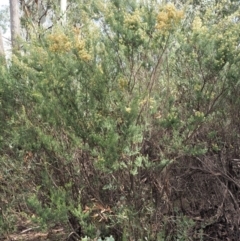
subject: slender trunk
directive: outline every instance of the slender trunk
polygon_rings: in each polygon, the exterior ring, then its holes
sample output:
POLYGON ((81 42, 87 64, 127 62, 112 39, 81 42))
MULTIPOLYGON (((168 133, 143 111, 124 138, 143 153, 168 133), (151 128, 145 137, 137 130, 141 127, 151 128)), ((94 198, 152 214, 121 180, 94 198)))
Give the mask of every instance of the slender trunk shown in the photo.
POLYGON ((0 56, 5 56, 3 43, 1 29, 0 32, 0 56))
POLYGON ((42 0, 38 0, 37 4, 38 14, 38 18, 39 26, 44 24, 46 21, 47 14, 48 10, 46 5, 44 8, 44 4, 42 0))
POLYGON ((1 29, 0 31, 0 63, 3 64, 4 63, 5 65, 5 55, 3 43, 1 29))
POLYGON ((11 29, 11 35, 12 47, 13 49, 18 48, 17 41, 17 39, 20 35, 20 26, 19 9, 19 4, 18 0, 9 0, 10 2, 10 11, 11 29))
POLYGON ((60 5, 62 16, 62 23, 65 24, 66 22, 66 16, 67 4, 67 0, 61 0, 61 5, 60 5))

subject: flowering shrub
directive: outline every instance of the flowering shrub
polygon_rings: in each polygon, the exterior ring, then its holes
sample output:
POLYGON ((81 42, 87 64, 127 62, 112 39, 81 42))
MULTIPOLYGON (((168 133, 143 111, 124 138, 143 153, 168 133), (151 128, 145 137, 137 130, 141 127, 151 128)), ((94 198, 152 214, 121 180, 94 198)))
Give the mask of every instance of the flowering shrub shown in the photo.
MULTIPOLYGON (((237 203, 226 205, 225 201, 239 198, 231 189, 221 194, 223 184, 230 183, 236 185, 233 171, 229 177, 229 160, 239 157, 239 94, 240 60, 238 11, 229 12, 232 8, 225 8, 225 0, 216 9, 211 0, 196 6, 186 5, 178 8, 170 3, 163 5, 153 1, 90 1, 84 5, 70 4, 72 14, 66 27, 56 26, 39 37, 23 44, 21 52, 13 54, 9 67, 1 65, 0 86, 0 151, 1 171, 0 223, 5 229, 16 220, 7 219, 9 213, 25 212, 25 217, 45 227, 59 223, 67 227, 72 212, 86 237, 96 239, 97 234, 107 237, 113 236, 117 240, 187 240, 190 232, 200 241, 203 230, 199 231, 199 223, 195 224, 190 214, 202 215, 202 210, 212 204, 210 214, 215 207, 234 207, 237 203), (71 27, 76 23, 80 23, 81 28, 71 27), (9 202, 14 209, 9 208, 9 202)), ((218 208, 214 218, 225 214, 218 208)), ((211 226, 201 218, 201 227, 211 226)), ((239 214, 237 208, 232 214, 236 213, 238 220, 239 214)))
POLYGON ((53 33, 48 36, 49 44, 49 49, 51 52, 58 53, 66 53, 75 49, 79 58, 85 61, 87 61, 91 60, 91 56, 88 52, 85 47, 85 42, 79 37, 80 33, 74 29, 73 30, 74 35, 73 39, 72 39, 65 34, 60 32, 53 33))
POLYGON ((173 4, 169 3, 163 7, 162 11, 159 12, 157 18, 157 22, 156 27, 157 29, 162 31, 163 32, 168 31, 172 29, 177 26, 177 25, 181 20, 184 16, 184 12, 181 10, 177 10, 173 4))

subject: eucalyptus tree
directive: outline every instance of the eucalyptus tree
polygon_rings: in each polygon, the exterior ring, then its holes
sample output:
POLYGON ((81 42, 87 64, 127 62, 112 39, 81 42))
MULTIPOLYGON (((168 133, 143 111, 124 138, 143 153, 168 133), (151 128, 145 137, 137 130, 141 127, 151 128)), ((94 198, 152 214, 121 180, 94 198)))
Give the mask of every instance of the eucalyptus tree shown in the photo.
POLYGON ((4 56, 5 55, 4 52, 4 48, 3 44, 2 33, 0 29, 0 56, 4 56))
POLYGON ((12 46, 13 48, 17 48, 17 38, 20 37, 20 28, 21 30, 20 21, 19 3, 19 1, 17 0, 9 0, 10 2, 10 13, 11 31, 11 36, 12 46))
POLYGON ((63 16, 62 17, 63 20, 62 21, 64 25, 66 22, 66 16, 67 4, 67 0, 61 0, 60 7, 61 12, 63 16))

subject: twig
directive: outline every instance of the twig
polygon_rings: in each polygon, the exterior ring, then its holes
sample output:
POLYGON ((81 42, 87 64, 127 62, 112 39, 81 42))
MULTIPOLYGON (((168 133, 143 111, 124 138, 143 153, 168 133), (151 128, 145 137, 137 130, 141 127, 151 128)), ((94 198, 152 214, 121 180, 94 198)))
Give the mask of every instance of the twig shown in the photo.
POLYGON ((37 227, 32 227, 24 230, 20 233, 22 234, 26 233, 35 229, 39 228, 41 226, 35 226, 37 227))

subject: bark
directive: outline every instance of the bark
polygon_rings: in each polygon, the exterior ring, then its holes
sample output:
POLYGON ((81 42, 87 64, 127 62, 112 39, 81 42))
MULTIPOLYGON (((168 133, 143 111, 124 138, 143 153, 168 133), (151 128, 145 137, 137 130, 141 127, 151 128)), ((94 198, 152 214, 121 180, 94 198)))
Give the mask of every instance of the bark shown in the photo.
POLYGON ((17 42, 17 38, 20 36, 20 21, 19 8, 19 4, 18 0, 9 0, 10 2, 10 11, 11 29, 11 35, 12 47, 13 49, 18 48, 17 42))
POLYGON ((5 56, 3 43, 1 29, 0 32, 0 54, 1 58, 3 56, 5 56))
POLYGON ((60 6, 61 10, 62 15, 63 13, 62 18, 62 23, 65 24, 66 22, 66 14, 67 4, 67 0, 61 0, 60 6))
POLYGON ((0 32, 0 62, 1 64, 5 64, 6 63, 5 60, 5 55, 3 43, 1 29, 0 32))
POLYGON ((43 0, 38 0, 38 7, 37 5, 38 12, 39 20, 38 20, 40 25, 43 25, 46 21, 46 16, 47 18, 48 9, 46 5, 44 8, 44 5, 42 1, 43 0))

